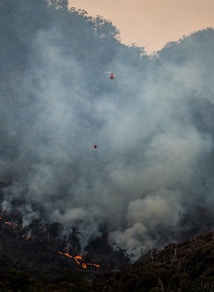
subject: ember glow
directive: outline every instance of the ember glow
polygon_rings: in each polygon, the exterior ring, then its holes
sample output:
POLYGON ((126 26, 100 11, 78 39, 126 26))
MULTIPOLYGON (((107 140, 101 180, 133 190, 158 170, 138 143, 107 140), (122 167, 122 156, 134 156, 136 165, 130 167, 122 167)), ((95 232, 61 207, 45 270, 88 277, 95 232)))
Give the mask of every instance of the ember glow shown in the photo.
POLYGON ((4 224, 11 226, 12 228, 16 228, 19 226, 17 224, 9 221, 5 221, 4 224))
POLYGON ((97 268, 100 268, 100 265, 99 264, 89 263, 82 262, 83 258, 81 255, 79 255, 73 256, 68 253, 64 253, 59 251, 58 254, 65 256, 71 259, 74 259, 75 263, 84 269, 85 269, 89 266, 93 266, 97 268))
POLYGON ((26 242, 27 241, 31 240, 31 237, 29 236, 23 236, 23 238, 26 242))

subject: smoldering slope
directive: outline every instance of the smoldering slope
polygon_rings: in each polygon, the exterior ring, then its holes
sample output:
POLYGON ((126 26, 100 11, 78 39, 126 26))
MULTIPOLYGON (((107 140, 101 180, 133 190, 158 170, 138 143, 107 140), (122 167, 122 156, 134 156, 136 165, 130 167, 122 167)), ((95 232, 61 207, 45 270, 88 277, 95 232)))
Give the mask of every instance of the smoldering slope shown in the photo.
MULTIPOLYGON (((14 158, 10 159, 10 168, 14 173, 14 183, 5 190, 3 207, 10 210, 12 198, 26 199, 29 204, 19 208, 23 215, 24 224, 29 224, 34 217, 41 216, 30 204, 32 201, 40 203, 45 211, 46 220, 64 223, 64 233, 72 226, 78 227, 81 232, 80 238, 83 248, 89 239, 101 234, 101 226, 106 226, 111 244, 124 248, 136 260, 144 251, 157 245, 160 239, 161 230, 175 230, 182 214, 197 205, 213 207, 212 174, 209 165, 213 149, 212 120, 200 128, 192 115, 192 102, 213 105, 213 59, 211 55, 204 56, 202 60, 193 56, 181 65, 175 62, 165 62, 159 66, 157 57, 148 58, 150 63, 139 73, 127 60, 115 57, 110 65, 117 75, 116 80, 110 80, 101 68, 99 78, 95 72, 87 72, 87 67, 83 67, 74 54, 66 55, 58 43, 62 41, 61 31, 55 27, 47 31, 38 32, 33 42, 34 52, 31 57, 23 80, 20 81, 17 91, 21 97, 19 106, 15 109, 9 104, 4 104, 4 113, 8 124, 12 118, 8 111, 12 109, 16 117, 11 134, 10 147, 14 149, 14 158), (98 97, 91 89, 95 85, 88 79, 88 75, 93 80, 99 81, 105 85, 98 97), (205 73, 208 65, 210 70, 209 76, 205 73), (92 148, 94 144, 98 145, 97 149, 92 148)), ((1 162, 2 174, 7 167, 7 162, 2 157, 1 162)), ((168 240, 171 236, 165 233, 161 240, 168 240)))

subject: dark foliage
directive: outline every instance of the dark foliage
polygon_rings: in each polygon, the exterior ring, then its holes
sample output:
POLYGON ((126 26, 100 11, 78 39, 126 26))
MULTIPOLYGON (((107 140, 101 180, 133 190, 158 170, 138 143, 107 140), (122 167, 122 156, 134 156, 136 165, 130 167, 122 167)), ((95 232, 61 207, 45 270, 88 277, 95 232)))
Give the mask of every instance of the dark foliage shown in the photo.
POLYGON ((171 243, 162 250, 152 250, 132 265, 116 273, 112 273, 106 278, 102 276, 98 277, 94 280, 94 291, 127 291, 156 292, 160 291, 187 292, 199 291, 208 292, 214 291, 214 232, 209 232, 209 233, 191 238, 190 240, 178 243, 171 243))
MULTIPOLYGON (((69 241, 56 239, 55 235, 61 226, 55 223, 48 226, 43 226, 37 221, 33 221, 34 229, 29 226, 29 230, 31 230, 31 237, 26 237, 25 232, 28 230, 21 228, 17 223, 9 224, 2 218, 0 222, 0 236, 1 240, 0 251, 0 291, 7 291, 50 291, 141 291, 150 292, 154 291, 205 292, 212 292, 214 283, 214 233, 210 232, 197 236, 185 241, 176 243, 171 243, 161 250, 154 249, 149 251, 133 264, 130 263, 122 251, 113 251, 107 243, 106 238, 100 238, 91 242, 81 262, 87 263, 87 268, 85 269, 72 259, 58 253, 59 251, 65 251, 69 241), (43 230, 43 232, 37 232, 38 228, 43 230), (99 264, 99 268, 95 266, 94 264, 99 264), (51 234, 51 230, 56 230, 52 233, 51 234)), ((70 247, 70 254, 76 255, 74 247, 70 247)))
POLYGON ((80 258, 75 259, 79 252, 78 235, 74 229, 65 239, 60 239, 59 233, 62 226, 57 223, 43 225, 40 219, 34 219, 29 226, 23 227, 16 220, 18 216, 11 213, 5 214, 4 212, 0 220, 0 279, 1 277, 0 288, 1 292, 10 290, 15 291, 71 291, 68 289, 76 289, 73 291, 88 291, 91 281, 97 274, 108 273, 112 270, 116 270, 130 262, 123 251, 114 251, 109 245, 105 236, 96 240, 95 239, 89 244, 87 249, 80 258), (67 252, 71 257, 62 254, 67 252))

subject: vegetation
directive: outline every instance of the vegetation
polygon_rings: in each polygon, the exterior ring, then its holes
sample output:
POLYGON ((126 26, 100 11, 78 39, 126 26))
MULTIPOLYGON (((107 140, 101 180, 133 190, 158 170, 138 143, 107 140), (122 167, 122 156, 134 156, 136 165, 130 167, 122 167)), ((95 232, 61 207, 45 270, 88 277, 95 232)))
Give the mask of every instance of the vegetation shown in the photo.
MULTIPOLYGON (((106 291, 127 291, 156 292, 160 291, 187 292, 212 292, 214 288, 214 233, 210 232, 199 235, 182 242, 168 244, 165 248, 160 250, 154 249, 149 251, 133 264, 129 262, 123 251, 113 251, 107 242, 105 237, 98 239, 89 245, 81 263, 87 263, 87 268, 84 268, 72 259, 65 256, 60 255, 58 251, 67 245, 68 241, 57 239, 52 235, 39 234, 33 233, 31 238, 27 238, 22 235, 27 231, 16 225, 7 225, 1 218, 0 229, 1 242, 0 257, 0 291, 7 291, 106 291)), ((74 247, 69 254, 75 255, 74 247)), ((50 231, 54 225, 48 227, 50 231)), ((42 228, 47 230, 47 226, 42 228)), ((35 226, 39 223, 34 222, 35 226)))
POLYGON ((187 241, 169 244, 162 250, 152 250, 142 257, 135 263, 115 274, 113 274, 106 280, 103 282, 96 279, 97 291, 142 291, 140 292, 177 291, 187 292, 194 291, 213 291, 214 287, 214 254, 213 250, 214 244, 212 232, 206 234, 195 237, 187 241))
POLYGON ((213 177, 214 108, 213 104, 214 30, 210 28, 197 32, 176 42, 167 44, 162 50, 151 56, 146 55, 143 48, 121 44, 118 29, 109 21, 100 16, 93 18, 88 16, 86 11, 68 7, 68 0, 1 0, 0 5, 0 174, 0 291, 7 292, 81 291, 214 292, 213 177), (105 72, 116 68, 116 80, 110 83, 105 72), (102 151, 93 151, 93 143, 99 138, 102 143, 102 151))

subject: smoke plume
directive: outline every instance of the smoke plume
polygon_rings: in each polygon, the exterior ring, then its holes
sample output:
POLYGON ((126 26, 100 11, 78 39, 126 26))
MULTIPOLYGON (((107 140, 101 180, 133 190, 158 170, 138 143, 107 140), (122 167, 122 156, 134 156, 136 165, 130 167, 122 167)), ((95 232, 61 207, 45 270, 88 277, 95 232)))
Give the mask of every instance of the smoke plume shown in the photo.
POLYGON ((1 140, 0 172, 2 176, 9 175, 14 179, 12 185, 5 188, 2 203, 5 209, 10 209, 14 198, 25 200, 25 205, 18 207, 26 225, 36 216, 44 216, 44 220, 62 223, 67 231, 72 225, 82 230, 81 241, 83 248, 90 239, 100 235, 102 226, 106 226, 110 242, 116 246, 126 249, 133 258, 137 258, 147 249, 155 246, 165 239, 168 240, 167 230, 177 230, 179 221, 183 214, 197 206, 212 208, 214 203, 213 188, 213 136, 214 88, 213 29, 208 29, 184 38, 177 43, 169 43, 164 49, 153 56, 145 55, 142 48, 128 47, 121 44, 116 36, 117 32, 111 23, 100 18, 94 19, 88 18, 85 12, 69 11, 54 7, 42 1, 28 1, 28 5, 24 10, 18 3, 9 8, 7 1, 0 5, 9 9, 6 15, 3 34, 6 59, 1 64, 1 106, 0 110, 1 122, 0 128, 1 140), (116 75, 116 79, 110 80, 105 72, 111 69, 116 75), (31 207, 32 202, 42 206, 43 212, 31 207), (36 19, 36 11, 42 12, 45 18, 36 19))

